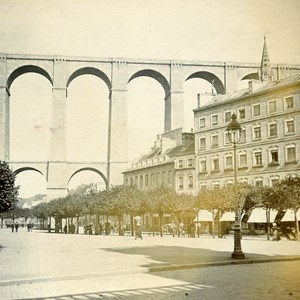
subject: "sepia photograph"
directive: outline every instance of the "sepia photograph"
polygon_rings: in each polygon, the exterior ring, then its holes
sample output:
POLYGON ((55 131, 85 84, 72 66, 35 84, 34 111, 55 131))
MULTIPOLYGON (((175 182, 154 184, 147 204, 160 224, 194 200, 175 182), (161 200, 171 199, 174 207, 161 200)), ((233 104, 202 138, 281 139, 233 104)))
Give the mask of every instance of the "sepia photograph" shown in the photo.
POLYGON ((159 0, 0 0, 0 300, 69 300, 82 299, 175 300, 222 299, 263 300, 300 299, 300 39, 300 2, 296 0, 159 0))

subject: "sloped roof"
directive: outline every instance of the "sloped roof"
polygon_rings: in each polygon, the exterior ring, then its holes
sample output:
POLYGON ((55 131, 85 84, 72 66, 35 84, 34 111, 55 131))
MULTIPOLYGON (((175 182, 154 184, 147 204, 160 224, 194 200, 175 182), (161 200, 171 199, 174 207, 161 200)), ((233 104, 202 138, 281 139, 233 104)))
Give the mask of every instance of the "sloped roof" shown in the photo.
POLYGON ((175 153, 174 152, 174 156, 183 156, 195 154, 195 145, 193 141, 192 143, 191 143, 186 147, 185 148, 181 147, 181 149, 175 153))
POLYGON ((226 94, 222 95, 218 94, 206 104, 199 108, 194 110, 194 111, 201 110, 210 106, 213 106, 217 104, 224 103, 227 101, 234 100, 243 97, 251 95, 255 95, 261 93, 277 88, 290 85, 296 83, 300 83, 300 74, 294 74, 296 75, 289 76, 276 81, 269 81, 263 84, 263 85, 252 92, 250 92, 248 88, 236 91, 230 94, 226 94))
POLYGON ((261 87, 257 89, 254 93, 258 93, 264 91, 274 88, 283 86, 298 82, 299 80, 300 82, 300 74, 296 74, 291 76, 283 78, 277 81, 273 81, 267 82, 261 87))

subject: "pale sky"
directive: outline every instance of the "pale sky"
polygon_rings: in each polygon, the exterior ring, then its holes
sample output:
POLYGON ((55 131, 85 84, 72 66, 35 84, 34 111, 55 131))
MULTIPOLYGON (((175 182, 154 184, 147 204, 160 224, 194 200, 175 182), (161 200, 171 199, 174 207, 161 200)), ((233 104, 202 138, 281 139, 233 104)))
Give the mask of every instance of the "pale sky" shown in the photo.
MULTIPOLYGON (((73 0, 56 0, 46 1, 36 0, 16 1, 6 0, 0 2, 0 53, 33 54, 106 57, 143 58, 212 61, 260 62, 264 35, 266 35, 270 58, 272 63, 300 63, 300 45, 298 32, 300 27, 300 1, 296 0, 238 0, 180 0, 94 0, 85 1, 73 0)), ((50 121, 48 112, 51 107, 51 87, 45 78, 34 74, 26 74, 16 79, 11 88, 11 131, 12 145, 11 158, 46 160, 48 153, 49 136, 47 127, 50 121), (22 118, 24 126, 20 129, 17 122, 22 118), (29 108, 24 115, 24 107, 29 108), (40 124, 37 129, 34 124, 40 124)), ((107 104, 108 90, 98 77, 84 76, 75 79, 71 84, 68 91, 68 128, 78 128, 69 132, 67 138, 68 151, 67 156, 69 160, 80 159, 80 153, 72 150, 77 148, 79 144, 94 141, 94 147, 85 149, 82 155, 101 160, 107 156, 103 141, 107 131, 107 104), (80 127, 75 126, 80 119, 80 127)), ((137 78, 128 85, 129 115, 129 148, 130 160, 151 147, 156 135, 163 132, 163 90, 157 82, 148 78, 137 78), (145 93, 145 86, 150 93, 145 93)), ((195 78, 185 84, 185 127, 188 131, 193 126, 192 111, 196 104, 195 93, 204 91, 208 87, 195 78)), ((17 183, 22 185, 21 196, 26 196, 37 193, 37 186, 41 186, 41 191, 45 190, 46 182, 39 174, 29 175, 24 172, 17 177, 17 183), (29 185, 34 182, 34 189, 29 185)), ((80 184, 83 180, 78 174, 78 181, 72 185, 80 184)))

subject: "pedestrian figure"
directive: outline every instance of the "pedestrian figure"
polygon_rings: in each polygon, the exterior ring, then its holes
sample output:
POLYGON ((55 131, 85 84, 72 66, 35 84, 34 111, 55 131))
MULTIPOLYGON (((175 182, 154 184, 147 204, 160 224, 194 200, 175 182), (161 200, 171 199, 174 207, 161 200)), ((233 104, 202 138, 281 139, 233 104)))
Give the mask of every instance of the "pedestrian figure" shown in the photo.
POLYGON ((18 222, 15 224, 15 229, 17 233, 18 231, 19 226, 18 222))
POLYGON ((13 233, 14 231, 15 226, 13 222, 11 225, 12 231, 13 233))
POLYGON ((67 231, 67 225, 65 225, 64 228, 64 232, 66 235, 67 231))
POLYGON ((56 223, 55 228, 55 233, 59 233, 60 224, 58 223, 56 223))
POLYGON ((136 230, 135 239, 139 238, 143 239, 142 234, 141 228, 141 224, 139 222, 136 226, 136 230))

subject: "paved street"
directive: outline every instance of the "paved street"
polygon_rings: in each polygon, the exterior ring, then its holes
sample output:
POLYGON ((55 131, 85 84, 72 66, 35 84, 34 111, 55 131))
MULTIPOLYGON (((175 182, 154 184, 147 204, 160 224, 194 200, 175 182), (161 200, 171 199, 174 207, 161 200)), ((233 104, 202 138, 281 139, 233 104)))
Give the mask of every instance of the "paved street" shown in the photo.
MULTIPOLYGON (((129 236, 99 236, 50 234, 38 231, 28 232, 23 228, 17 233, 11 233, 9 229, 0 229, 0 243, 3 247, 0 252, 0 299, 32 299, 39 298, 64 299, 182 299, 295 299, 300 296, 297 285, 300 280, 300 260, 236 265, 227 265, 237 261, 230 259, 234 240, 229 237, 225 239, 213 239, 209 237, 191 238, 155 237, 144 235, 144 240, 137 240, 129 236), (197 268, 209 264, 216 264, 216 266, 197 268), (159 268, 170 271, 156 272, 159 268)), ((299 258, 300 252, 300 243, 284 240, 278 242, 268 241, 262 238, 243 237, 242 246, 248 263, 270 260, 299 258)))

